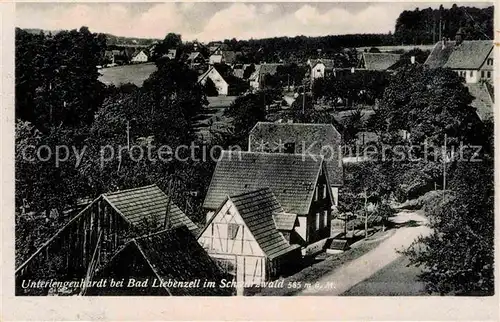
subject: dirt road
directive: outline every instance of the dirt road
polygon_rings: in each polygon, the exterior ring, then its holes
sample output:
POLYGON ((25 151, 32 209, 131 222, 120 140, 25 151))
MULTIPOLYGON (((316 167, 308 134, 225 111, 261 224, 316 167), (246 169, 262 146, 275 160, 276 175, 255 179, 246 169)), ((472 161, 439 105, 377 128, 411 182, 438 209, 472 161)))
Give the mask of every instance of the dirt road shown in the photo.
POLYGON ((425 218, 418 214, 413 212, 399 212, 392 220, 397 223, 406 223, 412 221, 419 223, 419 225, 398 228, 395 233, 376 248, 361 257, 338 268, 321 278, 316 285, 320 286, 306 289, 296 295, 326 295, 333 296, 342 294, 351 288, 355 285, 368 278, 384 267, 402 256, 396 251, 406 249, 418 236, 428 234, 431 230, 423 224, 427 222, 425 218))

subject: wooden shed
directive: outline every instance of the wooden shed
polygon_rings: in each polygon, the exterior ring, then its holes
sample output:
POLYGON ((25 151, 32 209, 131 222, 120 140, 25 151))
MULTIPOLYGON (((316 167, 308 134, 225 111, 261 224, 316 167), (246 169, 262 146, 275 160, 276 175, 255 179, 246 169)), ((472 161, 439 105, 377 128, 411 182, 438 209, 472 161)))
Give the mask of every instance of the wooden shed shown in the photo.
MULTIPOLYGON (((275 217, 285 212, 269 188, 265 188, 232 196, 228 196, 214 214, 198 237, 198 241, 209 254, 238 282, 242 282, 246 285, 257 285, 275 278, 288 269, 290 269, 299 263, 301 259, 300 245, 291 245, 277 227, 275 217)), ((297 221, 292 219, 288 216, 282 222, 284 226, 293 226, 286 228, 292 230, 297 221)))

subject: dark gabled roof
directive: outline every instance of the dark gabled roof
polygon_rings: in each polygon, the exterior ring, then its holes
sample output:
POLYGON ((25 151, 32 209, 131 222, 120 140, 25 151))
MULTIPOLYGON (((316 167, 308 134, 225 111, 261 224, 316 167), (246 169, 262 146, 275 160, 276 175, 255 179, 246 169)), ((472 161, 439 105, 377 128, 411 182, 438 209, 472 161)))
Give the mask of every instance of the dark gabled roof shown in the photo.
MULTIPOLYGON (((137 238, 131 241, 126 247, 137 247, 151 268, 159 278, 165 281, 171 280, 188 282, 200 279, 202 285, 204 280, 213 281, 217 284, 224 276, 215 263, 197 241, 185 226, 177 228, 163 231, 150 235, 137 238)), ((227 288, 211 287, 201 288, 166 287, 170 295, 176 296, 183 295, 200 296, 209 295, 213 296, 220 295, 230 295, 231 290, 227 288)))
POLYGON ((317 64, 321 63, 324 64, 326 69, 329 70, 333 70, 334 66, 334 60, 332 59, 312 59, 311 61, 310 59, 310 64, 311 68, 314 68, 317 64))
POLYGON ((266 75, 275 75, 277 72, 278 66, 280 66, 284 64, 272 63, 270 64, 265 64, 257 65, 255 66, 255 70, 249 78, 250 79, 260 80, 260 79, 266 75))
POLYGON ((364 62, 364 68, 368 70, 378 70, 380 71, 387 70, 399 60, 401 56, 400 54, 384 53, 363 53, 362 61, 364 62))
POLYGON ((298 245, 290 245, 276 227, 273 217, 273 213, 278 212, 282 212, 283 210, 275 196, 269 188, 257 190, 229 197, 248 228, 256 240, 262 250, 268 258, 272 259, 289 252, 299 247, 298 245))
POLYGON ((274 213, 273 216, 275 223, 277 229, 283 231, 292 231, 294 228, 298 223, 296 214, 291 214, 283 212, 279 212, 281 213, 274 213))
POLYGON ((151 224, 155 224, 160 227, 164 224, 165 216, 168 205, 169 207, 169 214, 168 223, 173 227, 177 227, 185 225, 192 231, 196 231, 198 227, 180 210, 158 186, 154 185, 147 186, 103 194, 104 199, 108 201, 112 207, 124 217, 131 224, 139 227, 147 221, 151 224))
POLYGON ((445 68, 458 69, 478 69, 481 67, 491 51, 493 50, 493 41, 475 40, 473 41, 464 41, 454 47, 447 61, 444 65, 445 68))
POLYGON ((250 132, 249 137, 249 151, 260 152, 260 145, 267 142, 269 147, 276 146, 280 140, 282 144, 291 143, 295 143, 295 153, 303 153, 304 147, 306 151, 310 151, 315 154, 324 153, 326 163, 328 170, 329 180, 331 185, 342 185, 344 179, 341 153, 340 149, 341 141, 341 135, 332 124, 283 123, 258 122, 250 132), (320 149, 326 146, 329 148, 320 149))
POLYGON ((478 116, 482 121, 493 118, 493 109, 494 103, 485 85, 479 84, 466 84, 467 88, 468 88, 470 93, 474 98, 473 103, 472 101, 471 106, 475 108, 478 116))
POLYGON ((433 49, 424 63, 427 66, 431 68, 438 68, 443 67, 448 60, 452 52, 455 45, 455 41, 447 41, 445 42, 441 41, 435 44, 433 49))
POLYGON ((243 193, 267 187, 271 189, 279 202, 286 212, 300 214, 308 214, 314 191, 320 172, 323 167, 323 157, 318 155, 306 155, 275 153, 262 153, 238 151, 223 151, 218 161, 203 205, 205 209, 217 209, 227 196, 243 193))

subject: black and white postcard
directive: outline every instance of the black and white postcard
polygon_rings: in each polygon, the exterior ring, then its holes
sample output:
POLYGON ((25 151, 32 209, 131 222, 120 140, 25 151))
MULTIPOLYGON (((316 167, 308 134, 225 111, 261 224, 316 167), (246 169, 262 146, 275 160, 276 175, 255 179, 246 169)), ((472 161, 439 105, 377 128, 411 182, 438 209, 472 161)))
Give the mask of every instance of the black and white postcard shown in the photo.
MULTIPOLYGON (((453 319, 498 319, 491 303, 499 300, 495 291, 494 136, 498 49, 495 40, 494 3, 358 2, 20 2, 3 6, 11 8, 10 29, 3 31, 3 89, 2 126, 9 135, 2 138, 3 180, 4 216, 13 220, 3 223, 5 245, 12 251, 11 270, 3 269, 11 301, 62 301, 76 298, 102 304, 95 314, 74 319, 124 319, 105 313, 104 302, 127 300, 124 311, 148 303, 169 306, 169 296, 185 302, 216 297, 220 303, 261 299, 269 305, 285 296, 300 298, 293 311, 317 298, 322 319, 340 319, 337 301, 411 301, 425 300, 436 306, 416 311, 430 319, 442 300, 453 308, 453 319), (479 306, 456 305, 465 298, 479 306)), ((386 307, 385 319, 406 320, 404 304, 386 307)), ((359 311, 374 305, 350 304, 348 310, 359 311)), ((27 313, 5 306, 16 317, 27 313)))

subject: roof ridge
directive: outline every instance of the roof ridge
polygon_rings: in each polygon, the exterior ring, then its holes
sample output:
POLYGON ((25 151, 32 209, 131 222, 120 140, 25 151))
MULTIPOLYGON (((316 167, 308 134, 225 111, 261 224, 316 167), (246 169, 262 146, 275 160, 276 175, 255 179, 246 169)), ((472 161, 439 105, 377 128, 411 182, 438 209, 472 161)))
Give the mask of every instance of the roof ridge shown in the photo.
POLYGON ((149 185, 126 189, 110 192, 104 193, 101 195, 107 196, 114 195, 122 193, 130 192, 144 189, 149 188, 155 186, 159 189, 161 190, 156 184, 153 184, 149 185))
POLYGON ((333 124, 327 123, 295 123, 277 122, 264 122, 260 121, 256 123, 259 124, 265 124, 280 125, 295 126, 293 125, 304 126, 333 126, 333 124))
POLYGON ((131 240, 133 240, 135 241, 151 237, 162 234, 168 232, 172 232, 182 228, 185 226, 181 226, 177 227, 174 227, 163 229, 159 231, 143 235, 139 236, 136 237, 131 240))
MULTIPOLYGON (((272 152, 274 153, 255 151, 246 151, 226 150, 222 150, 222 153, 228 152, 232 153, 253 154, 271 156, 291 156, 296 157, 311 156, 315 156, 320 157, 322 160, 324 157, 323 155, 310 153, 308 154, 300 153, 296 153, 272 152)), ((312 159, 314 158, 309 158, 312 159)))
POLYGON ((271 189, 268 187, 261 187, 263 188, 259 188, 251 190, 241 193, 233 195, 228 195, 229 200, 230 199, 234 198, 238 198, 247 195, 254 194, 261 191, 267 190, 272 193, 271 189))

